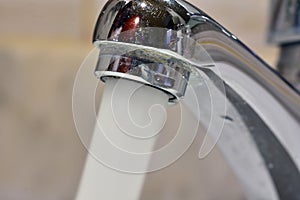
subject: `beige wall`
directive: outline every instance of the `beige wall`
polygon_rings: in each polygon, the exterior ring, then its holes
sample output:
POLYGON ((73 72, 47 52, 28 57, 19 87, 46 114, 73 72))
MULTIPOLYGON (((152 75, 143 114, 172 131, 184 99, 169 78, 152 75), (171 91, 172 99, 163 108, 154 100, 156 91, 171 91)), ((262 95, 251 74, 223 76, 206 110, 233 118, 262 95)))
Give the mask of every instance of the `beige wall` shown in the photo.
MULTIPOLYGON (((73 83, 77 70, 84 58, 92 47, 90 40, 94 22, 97 14, 104 1, 88 0, 45 0, 41 1, 33 0, 0 0, 0 138, 0 199, 11 200, 57 200, 68 200, 74 197, 84 161, 85 151, 79 140, 75 130, 72 117, 71 98, 73 83)), ((219 21, 265 58, 270 63, 275 63, 277 50, 265 44, 268 10, 268 1, 206 0, 193 0, 193 2, 219 21)))
POLYGON ((28 0, 24 1, 20 0, 1 0, 0 15, 0 25, 1 23, 0 32, 4 35, 15 35, 29 37, 56 37, 79 38, 88 31, 82 28, 86 23, 86 21, 91 21, 91 13, 94 17, 96 9, 94 5, 95 1, 91 0, 86 2, 81 0, 48 0, 44 1, 28 0), (88 7, 92 11, 87 12, 88 7))

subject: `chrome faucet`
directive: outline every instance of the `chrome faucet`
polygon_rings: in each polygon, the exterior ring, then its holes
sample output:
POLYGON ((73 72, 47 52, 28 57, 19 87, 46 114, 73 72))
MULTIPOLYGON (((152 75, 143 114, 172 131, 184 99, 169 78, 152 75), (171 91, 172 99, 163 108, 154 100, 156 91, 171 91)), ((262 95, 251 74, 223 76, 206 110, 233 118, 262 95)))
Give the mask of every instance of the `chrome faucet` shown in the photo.
MULTIPOLYGON (((231 33, 202 11, 185 1, 181 0, 109 0, 102 10, 96 25, 93 40, 94 45, 100 49, 99 58, 95 73, 98 78, 105 82, 109 78, 115 78, 126 79, 144 84, 163 91, 169 95, 169 102, 175 104, 180 101, 188 100, 189 96, 190 85, 194 85, 199 96, 199 108, 205 110, 208 104, 208 93, 197 86, 197 75, 202 74, 209 79, 213 85, 224 97, 227 103, 226 114, 217 116, 225 122, 218 145, 230 165, 244 188, 245 196, 250 199, 300 199, 300 97, 299 92, 295 89, 231 33)), ((205 115, 200 120, 204 125, 212 115, 205 115)), ((193 104, 188 107, 193 110, 193 104)))

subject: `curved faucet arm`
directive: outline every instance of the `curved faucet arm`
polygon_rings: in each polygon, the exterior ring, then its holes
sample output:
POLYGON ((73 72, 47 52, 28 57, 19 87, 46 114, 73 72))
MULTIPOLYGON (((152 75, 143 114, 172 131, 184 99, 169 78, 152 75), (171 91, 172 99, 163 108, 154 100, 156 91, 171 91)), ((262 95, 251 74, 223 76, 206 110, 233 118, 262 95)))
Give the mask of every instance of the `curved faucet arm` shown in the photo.
POLYGON ((215 62, 221 62, 229 64, 236 67, 236 68, 249 76, 259 83, 277 99, 281 102, 284 107, 293 113, 294 117, 300 120, 300 99, 299 92, 274 70, 252 51, 232 34, 214 21, 204 16, 198 16, 194 18, 199 22, 193 29, 194 34, 192 34, 193 39, 194 39, 203 46, 208 53, 215 62), (205 24, 202 24, 204 20, 205 24))

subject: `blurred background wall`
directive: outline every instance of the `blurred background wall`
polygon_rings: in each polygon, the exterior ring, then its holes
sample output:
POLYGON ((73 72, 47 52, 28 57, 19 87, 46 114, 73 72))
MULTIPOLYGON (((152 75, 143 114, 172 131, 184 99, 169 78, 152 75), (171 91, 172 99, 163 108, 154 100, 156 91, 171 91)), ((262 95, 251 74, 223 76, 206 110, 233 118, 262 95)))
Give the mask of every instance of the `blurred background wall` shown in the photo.
MULTIPOLYGON (((80 64, 88 53, 92 49, 91 38, 93 28, 97 15, 105 0, 45 0, 41 1, 33 0, 0 0, 0 145, 0 200, 72 200, 75 196, 84 162, 86 152, 77 135, 72 118, 72 89, 75 76, 80 64)), ((254 50, 270 64, 275 65, 278 51, 275 47, 267 45, 265 41, 269 14, 269 1, 265 0, 242 1, 232 0, 190 0, 193 4, 197 5, 230 30, 254 50)))

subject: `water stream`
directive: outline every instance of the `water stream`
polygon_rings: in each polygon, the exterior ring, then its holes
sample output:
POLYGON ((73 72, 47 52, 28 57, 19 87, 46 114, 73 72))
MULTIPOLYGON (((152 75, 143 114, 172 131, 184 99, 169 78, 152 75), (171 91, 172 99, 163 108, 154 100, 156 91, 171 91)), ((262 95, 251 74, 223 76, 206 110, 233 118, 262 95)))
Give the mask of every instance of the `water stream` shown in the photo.
POLYGON ((77 200, 112 200, 123 199, 138 200, 140 196, 146 174, 140 172, 144 171, 147 172, 150 159, 158 133, 163 127, 166 120, 166 107, 168 103, 169 96, 165 93, 159 90, 129 80, 111 78, 106 81, 103 94, 97 122, 91 143, 84 172, 82 178, 79 193, 78 191, 77 200), (132 174, 136 168, 137 174, 132 174), (140 159, 135 159, 137 155, 140 159))

